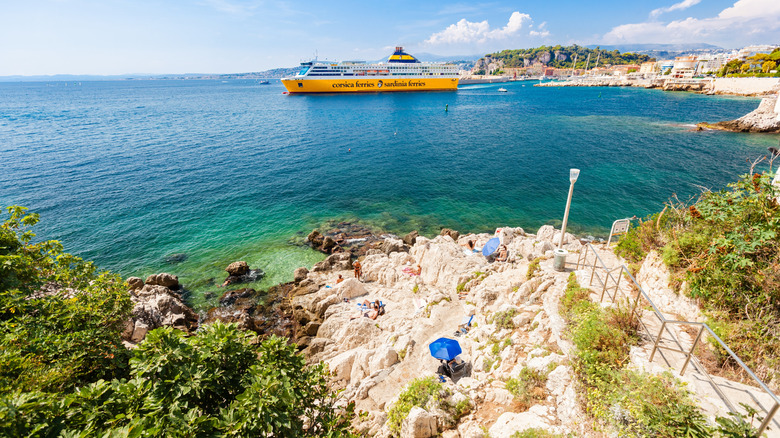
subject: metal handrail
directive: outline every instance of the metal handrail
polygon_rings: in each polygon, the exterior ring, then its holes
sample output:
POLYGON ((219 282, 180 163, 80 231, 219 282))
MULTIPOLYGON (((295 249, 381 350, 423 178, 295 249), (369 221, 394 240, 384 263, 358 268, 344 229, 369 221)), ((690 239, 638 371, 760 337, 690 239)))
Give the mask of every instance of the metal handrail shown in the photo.
MULTIPOLYGON (((635 313, 640 296, 644 298, 651 306, 655 315, 661 323, 661 329, 655 338, 652 352, 649 359, 652 363, 656 350, 664 349, 682 353, 687 357, 679 375, 683 375, 689 363, 693 361, 695 366, 710 382, 726 404, 730 411, 736 410, 695 356, 694 351, 705 329, 729 355, 770 397, 774 402, 774 406, 770 409, 758 429, 757 436, 761 436, 780 408, 780 399, 725 343, 706 323, 700 322, 671 320, 666 318, 630 272, 625 265, 610 269, 602 259, 591 243, 586 243, 585 251, 581 251, 576 264, 578 271, 582 267, 592 267, 589 286, 591 286, 595 277, 602 286, 600 301, 603 301, 605 293, 615 302, 619 289, 620 279, 623 275, 618 275, 616 280, 612 275, 614 271, 621 270, 623 274, 627 275, 639 292, 634 300, 631 310, 631 317, 635 313), (689 351, 685 351, 680 343, 668 327, 673 324, 679 325, 700 326, 699 332, 689 351), (663 335, 665 330, 677 345, 680 350, 659 345, 663 335), (591 266, 587 264, 588 255, 591 251, 595 257, 591 266), (614 283, 614 295, 609 295, 610 288, 608 283, 611 279, 614 283), (603 271, 604 279, 596 273, 596 267, 603 271)), ((654 337, 640 317, 637 318, 651 339, 654 337)))

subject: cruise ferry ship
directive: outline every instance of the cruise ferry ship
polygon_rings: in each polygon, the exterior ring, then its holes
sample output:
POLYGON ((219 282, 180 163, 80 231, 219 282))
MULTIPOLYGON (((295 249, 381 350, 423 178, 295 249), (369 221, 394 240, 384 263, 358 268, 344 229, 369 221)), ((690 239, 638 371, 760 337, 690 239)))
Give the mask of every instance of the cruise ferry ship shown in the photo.
POLYGON ((281 79, 289 93, 322 93, 367 92, 421 91, 444 90, 456 90, 458 83, 458 70, 456 65, 447 63, 435 63, 421 62, 404 51, 402 47, 396 47, 395 51, 386 62, 371 64, 360 61, 344 61, 337 63, 316 60, 301 63, 301 70, 294 76, 281 79))

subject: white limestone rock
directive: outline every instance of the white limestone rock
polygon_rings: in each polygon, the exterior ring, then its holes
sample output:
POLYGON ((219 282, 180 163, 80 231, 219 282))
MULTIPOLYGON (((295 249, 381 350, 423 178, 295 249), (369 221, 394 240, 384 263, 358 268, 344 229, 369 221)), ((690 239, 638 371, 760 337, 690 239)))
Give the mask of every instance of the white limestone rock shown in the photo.
POLYGON ((354 278, 349 278, 338 284, 335 289, 335 292, 339 300, 344 298, 351 299, 369 294, 361 282, 354 278))
POLYGON ((396 350, 391 347, 385 347, 377 350, 371 359, 369 364, 370 376, 399 362, 399 358, 396 350))
POLYGON ((520 413, 507 412, 503 413, 489 429, 489 436, 492 438, 510 438, 516 432, 521 432, 533 428, 539 428, 547 430, 553 433, 559 433, 559 428, 555 427, 550 424, 551 420, 546 417, 541 415, 533 409, 526 412, 520 413))
POLYGON ((436 418, 427 411, 419 407, 413 407, 404 421, 403 420, 401 431, 401 438, 427 438, 435 436, 438 434, 437 422, 436 418))

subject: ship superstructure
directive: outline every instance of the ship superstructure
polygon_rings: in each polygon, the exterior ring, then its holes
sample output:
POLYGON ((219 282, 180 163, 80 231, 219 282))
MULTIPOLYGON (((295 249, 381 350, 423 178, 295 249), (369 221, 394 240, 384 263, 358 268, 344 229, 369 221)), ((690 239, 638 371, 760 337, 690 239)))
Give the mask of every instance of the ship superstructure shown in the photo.
POLYGON ((337 63, 316 60, 301 63, 301 70, 294 76, 282 79, 282 82, 290 93, 328 93, 351 92, 423 91, 440 90, 456 90, 459 76, 457 66, 453 64, 421 62, 404 51, 402 47, 396 47, 395 51, 386 62, 369 64, 361 61, 344 61, 337 63))

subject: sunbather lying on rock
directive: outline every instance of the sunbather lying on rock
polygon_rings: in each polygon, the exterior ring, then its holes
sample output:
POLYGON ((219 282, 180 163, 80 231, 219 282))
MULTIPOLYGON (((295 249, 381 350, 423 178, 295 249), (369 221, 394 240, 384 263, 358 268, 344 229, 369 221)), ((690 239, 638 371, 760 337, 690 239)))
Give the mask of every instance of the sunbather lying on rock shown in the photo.
POLYGON ((366 317, 375 320, 379 316, 384 314, 384 306, 380 305, 379 299, 373 302, 366 300, 365 299, 363 303, 367 310, 362 310, 358 313, 350 317, 350 321, 351 320, 362 317, 366 317))

